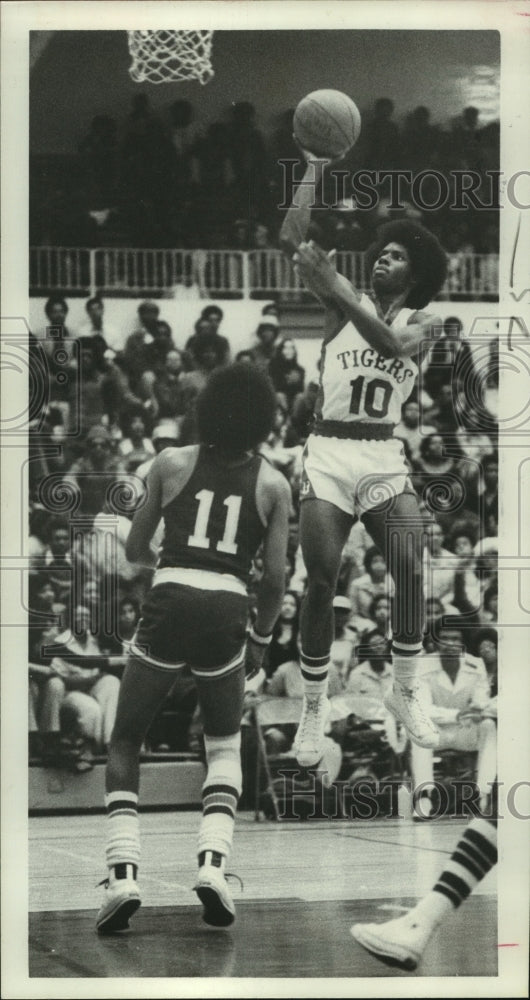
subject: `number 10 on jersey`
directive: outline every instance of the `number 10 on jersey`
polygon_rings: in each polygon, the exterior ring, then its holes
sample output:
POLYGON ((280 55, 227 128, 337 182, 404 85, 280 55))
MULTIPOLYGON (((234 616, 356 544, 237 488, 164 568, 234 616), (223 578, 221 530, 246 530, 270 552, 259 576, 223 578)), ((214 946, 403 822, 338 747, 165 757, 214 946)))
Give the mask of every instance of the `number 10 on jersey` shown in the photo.
MULTIPOLYGON (((188 544, 197 547, 205 549, 210 548, 210 539, 207 534, 210 515, 215 493, 209 489, 204 489, 197 493, 195 498, 199 501, 199 505, 193 533, 188 538, 188 544)), ((227 512, 223 537, 216 545, 217 551, 234 555, 238 552, 235 540, 237 532, 242 501, 242 496, 230 495, 222 502, 227 508, 227 512)))

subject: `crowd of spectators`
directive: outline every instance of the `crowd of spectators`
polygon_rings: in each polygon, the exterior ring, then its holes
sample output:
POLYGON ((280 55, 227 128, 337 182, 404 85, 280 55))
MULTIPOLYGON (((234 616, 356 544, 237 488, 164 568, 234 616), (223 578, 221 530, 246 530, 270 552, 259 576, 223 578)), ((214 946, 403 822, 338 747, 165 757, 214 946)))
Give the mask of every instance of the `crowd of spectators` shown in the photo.
MULTIPOLYGON (((186 340, 168 326, 156 301, 141 303, 135 328, 119 332, 107 325, 103 300, 87 301, 87 320, 77 331, 68 325, 68 303, 59 295, 47 301, 42 324, 61 336, 46 337, 37 329, 30 339, 36 377, 49 366, 49 398, 34 415, 30 438, 29 723, 30 757, 49 763, 66 762, 79 772, 91 767, 94 754, 104 754, 112 729, 120 678, 152 571, 126 561, 125 546, 134 509, 142 498, 147 472, 157 452, 195 442, 194 402, 213 369, 235 359, 268 370, 277 392, 275 425, 261 452, 289 481, 292 496, 285 597, 261 677, 248 696, 247 710, 262 695, 296 697, 302 693, 299 666, 299 614, 307 577, 298 538, 299 496, 303 451, 318 393, 318 371, 305 371, 298 361, 296 341, 283 334, 281 317, 274 303, 265 304, 255 331, 249 330, 248 347, 232 357, 230 339, 223 333, 223 309, 209 304, 198 314, 193 335, 186 340)), ((450 317, 415 391, 404 407, 395 434, 401 439, 425 523, 426 654, 440 650, 440 624, 456 628, 467 655, 479 664, 482 681, 496 694, 497 550, 498 500, 497 421, 494 404, 498 375, 494 348, 483 385, 487 388, 487 407, 469 387, 469 345, 459 317, 450 317), (439 364, 448 355, 452 365, 439 364)), ((335 602, 336 630, 331 656, 330 693, 336 704, 335 722, 357 713, 350 706, 361 696, 383 713, 383 696, 392 677, 388 635, 395 589, 384 559, 361 522, 354 524, 344 552, 335 602)), ((193 678, 183 673, 146 738, 146 751, 198 750, 201 730, 193 678)), ((250 617, 262 566, 259 554, 255 559, 249 593, 250 617)))
MULTIPOLYGON (((277 207, 289 203, 294 183, 301 179, 304 165, 292 134, 293 108, 279 113, 276 129, 270 134, 258 126, 254 106, 247 101, 233 102, 224 119, 208 123, 198 118, 192 103, 179 99, 161 114, 154 113, 147 94, 135 95, 130 114, 123 123, 100 113, 67 162, 34 156, 31 162, 30 237, 32 245, 209 248, 250 250, 276 248, 283 214, 277 207)), ((392 100, 381 96, 371 109, 362 109, 363 129, 358 143, 339 165, 343 175, 340 185, 330 176, 323 193, 323 205, 314 232, 323 244, 346 250, 365 250, 382 218, 404 215, 417 219, 433 230, 450 253, 456 267, 463 252, 498 254, 498 210, 468 206, 465 212, 451 211, 457 171, 475 171, 479 180, 473 182, 474 195, 485 205, 494 205, 494 186, 486 171, 499 170, 499 121, 481 123, 478 109, 466 106, 452 121, 433 125, 428 107, 418 106, 397 122, 392 100), (437 171, 448 180, 450 198, 436 210, 426 210, 414 202, 408 182, 401 186, 401 209, 390 209, 389 179, 377 185, 377 205, 361 209, 352 192, 351 175, 360 170, 437 171)), ((423 180, 421 194, 426 204, 435 204, 440 193, 437 180, 423 180)))

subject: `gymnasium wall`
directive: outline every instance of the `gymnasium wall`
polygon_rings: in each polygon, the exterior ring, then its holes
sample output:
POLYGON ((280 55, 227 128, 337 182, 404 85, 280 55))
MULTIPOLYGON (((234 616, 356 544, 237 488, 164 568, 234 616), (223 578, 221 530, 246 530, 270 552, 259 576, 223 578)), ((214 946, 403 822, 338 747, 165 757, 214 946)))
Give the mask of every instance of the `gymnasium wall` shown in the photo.
MULTIPOLYGON (((485 340, 498 333, 496 317, 498 308, 495 303, 449 302, 435 302, 433 309, 443 319, 449 316, 458 316, 462 321, 472 349, 479 351, 485 340)), ((233 357, 240 350, 246 349, 256 344, 254 334, 261 317, 264 302, 251 300, 237 301, 222 301, 218 303, 223 310, 224 316, 221 331, 230 341, 233 357)), ((194 323, 209 300, 199 299, 188 301, 163 299, 158 301, 161 317, 171 325, 176 345, 182 348, 193 331, 194 323)), ((123 335, 123 342, 136 325, 138 304, 146 299, 119 299, 105 298, 105 314, 107 321, 123 335)), ((320 351, 321 339, 311 329, 310 336, 304 336, 301 329, 295 336, 300 364, 305 367, 308 380, 316 373, 316 365, 320 351)), ((85 299, 68 299, 69 309, 67 324, 74 331, 86 317, 85 299)), ((37 331, 45 326, 44 298, 31 298, 30 303, 30 329, 37 331)))
POLYGON ((277 126, 280 113, 292 107, 309 91, 327 86, 348 92, 363 111, 372 108, 375 98, 385 95, 393 99, 398 119, 420 103, 430 107, 433 122, 445 123, 467 104, 483 105, 483 122, 492 113, 490 88, 485 96, 483 76, 475 71, 485 67, 498 70, 500 63, 499 33, 494 31, 389 31, 385 29, 356 31, 219 31, 214 35, 213 50, 214 79, 205 87, 196 82, 166 84, 159 86, 134 84, 127 73, 130 62, 125 31, 55 32, 30 75, 30 149, 35 154, 73 154, 96 114, 109 114, 122 124, 130 110, 132 97, 142 91, 148 93, 153 107, 163 118, 168 107, 179 98, 192 101, 200 124, 225 119, 233 101, 247 100, 255 104, 258 126, 266 135, 277 126))

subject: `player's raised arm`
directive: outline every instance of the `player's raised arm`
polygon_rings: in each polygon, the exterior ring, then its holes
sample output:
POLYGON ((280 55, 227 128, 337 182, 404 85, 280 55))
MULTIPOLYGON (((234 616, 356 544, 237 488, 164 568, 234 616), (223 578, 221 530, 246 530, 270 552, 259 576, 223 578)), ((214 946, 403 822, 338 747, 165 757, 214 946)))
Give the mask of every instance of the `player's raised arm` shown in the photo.
POLYGON ((309 151, 302 150, 306 163, 306 169, 302 180, 299 184, 293 196, 292 203, 286 215, 280 231, 280 245, 285 254, 291 258, 298 247, 306 238, 311 220, 311 210, 315 205, 317 191, 322 183, 324 168, 331 160, 314 157, 309 151))

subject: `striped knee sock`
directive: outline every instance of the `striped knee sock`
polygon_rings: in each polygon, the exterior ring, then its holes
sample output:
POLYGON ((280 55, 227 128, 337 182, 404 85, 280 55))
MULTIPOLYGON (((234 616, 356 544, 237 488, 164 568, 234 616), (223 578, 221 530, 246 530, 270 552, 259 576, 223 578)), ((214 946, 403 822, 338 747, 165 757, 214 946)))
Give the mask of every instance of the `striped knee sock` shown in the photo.
POLYGON ((205 747, 207 762, 207 774, 202 791, 202 816, 198 839, 198 849, 199 865, 211 863, 223 868, 224 860, 231 851, 236 810, 242 787, 242 776, 240 751, 241 737, 239 733, 226 737, 214 737, 205 735, 205 747))
POLYGON ((415 682, 418 664, 418 658, 422 652, 423 646, 421 642, 409 643, 394 640, 392 643, 392 661, 395 680, 409 687, 415 682))
POLYGON ((129 791, 116 791, 105 794, 105 804, 107 812, 107 829, 106 862, 112 878, 123 878, 132 877, 136 880, 140 854, 139 821, 137 807, 138 795, 129 791))
POLYGON ((330 658, 329 653, 323 656, 317 657, 312 657, 301 651, 300 657, 301 661, 301 672, 304 688, 305 695, 315 695, 326 694, 327 690, 328 674, 330 658))
POLYGON ((469 823, 432 891, 415 908, 424 916, 428 917, 437 924, 447 913, 460 906, 467 898, 476 886, 497 862, 497 832, 495 823, 481 818, 475 818, 469 823))

